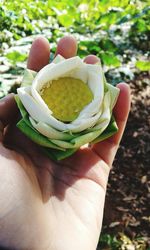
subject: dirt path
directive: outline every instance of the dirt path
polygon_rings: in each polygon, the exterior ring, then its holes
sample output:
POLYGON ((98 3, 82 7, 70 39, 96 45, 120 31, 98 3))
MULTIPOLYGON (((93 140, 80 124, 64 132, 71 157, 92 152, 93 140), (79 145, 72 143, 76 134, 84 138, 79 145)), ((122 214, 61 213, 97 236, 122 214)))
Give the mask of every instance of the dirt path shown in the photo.
POLYGON ((133 98, 132 99, 132 106, 126 130, 119 150, 117 154, 113 169, 110 176, 109 180, 104 221, 103 232, 118 234, 118 232, 123 232, 131 238, 139 236, 144 236, 146 241, 150 241, 150 85, 145 83, 149 81, 147 73, 141 76, 136 78, 136 80, 130 84, 132 91, 133 98))

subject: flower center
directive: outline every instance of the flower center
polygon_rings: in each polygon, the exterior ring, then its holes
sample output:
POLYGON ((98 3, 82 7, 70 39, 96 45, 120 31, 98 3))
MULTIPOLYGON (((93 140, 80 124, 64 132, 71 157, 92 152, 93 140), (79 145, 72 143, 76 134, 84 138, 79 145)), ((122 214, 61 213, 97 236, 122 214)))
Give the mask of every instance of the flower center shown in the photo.
POLYGON ((53 113, 53 116, 61 121, 66 122, 70 122, 76 119, 83 108, 91 102, 93 98, 93 94, 87 85, 83 81, 69 77, 63 77, 65 78, 60 78, 49 83, 47 83, 41 91, 41 96, 49 108, 53 113))

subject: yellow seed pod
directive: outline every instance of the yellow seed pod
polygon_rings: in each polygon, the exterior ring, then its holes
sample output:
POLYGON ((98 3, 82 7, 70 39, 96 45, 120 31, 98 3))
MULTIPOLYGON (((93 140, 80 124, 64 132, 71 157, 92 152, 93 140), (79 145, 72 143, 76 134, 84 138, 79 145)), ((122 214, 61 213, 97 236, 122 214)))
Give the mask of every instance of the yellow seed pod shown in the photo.
POLYGON ((86 84, 82 81, 81 80, 69 77, 63 77, 65 78, 60 78, 51 82, 46 84, 42 89, 41 92, 41 96, 49 108, 53 113, 53 116, 57 119, 64 122, 70 122, 76 119, 84 107, 90 103, 93 99, 93 94, 87 84, 86 84))

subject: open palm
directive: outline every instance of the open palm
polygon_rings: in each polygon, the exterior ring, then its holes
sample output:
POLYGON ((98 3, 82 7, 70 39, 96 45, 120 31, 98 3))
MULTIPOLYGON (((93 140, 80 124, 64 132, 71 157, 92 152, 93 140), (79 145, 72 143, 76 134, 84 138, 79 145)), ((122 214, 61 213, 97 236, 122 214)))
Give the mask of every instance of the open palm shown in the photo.
MULTIPOLYGON (((3 143, 0 144, 0 241, 0 245, 17 249, 64 250, 81 250, 95 250, 97 245, 102 222, 106 188, 110 168, 114 159, 126 122, 130 105, 130 95, 128 86, 124 84, 119 84, 120 94, 114 112, 119 129, 119 132, 114 136, 106 140, 91 147, 85 147, 76 152, 73 156, 57 163, 50 160, 43 155, 40 148, 18 131, 13 123, 17 116, 18 111, 12 95, 5 98, 0 102, 0 120, 4 126, 10 125, 3 135, 3 143), (15 151, 5 148, 3 144, 15 149, 15 151)), ((28 61, 28 68, 38 71, 48 63, 50 54, 49 44, 45 38, 37 38, 32 45, 28 61)), ((61 54, 66 58, 71 57, 76 55, 76 41, 71 37, 64 37, 58 44, 56 54, 61 54)), ((84 62, 93 64, 98 62, 98 58, 94 56, 88 56, 84 62)))

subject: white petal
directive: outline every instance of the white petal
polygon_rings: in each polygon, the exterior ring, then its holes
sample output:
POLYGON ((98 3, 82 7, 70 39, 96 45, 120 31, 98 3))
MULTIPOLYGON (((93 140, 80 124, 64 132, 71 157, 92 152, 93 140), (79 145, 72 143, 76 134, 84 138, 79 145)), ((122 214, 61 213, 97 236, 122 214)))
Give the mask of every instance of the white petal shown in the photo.
POLYGON ((87 70, 88 72, 92 72, 100 74, 101 71, 102 73, 102 69, 101 64, 86 64, 87 70))
POLYGON ((111 116, 109 108, 108 108, 105 110, 104 111, 98 122, 95 127, 93 128, 97 130, 98 129, 103 129, 103 132, 108 125, 110 121, 111 116))
POLYGON ((105 95, 103 103, 103 110, 102 115, 101 115, 99 120, 94 128, 97 129, 103 128, 103 130, 107 127, 110 121, 111 117, 110 107, 111 101, 110 94, 108 91, 105 95))
POLYGON ((110 100, 111 98, 110 107, 111 111, 112 110, 116 103, 117 99, 119 95, 120 90, 118 89, 120 88, 117 88, 109 84, 107 84, 108 89, 110 93, 110 100))
POLYGON ((69 124, 67 124, 67 129, 73 132, 79 132, 91 127, 93 127, 99 119, 101 114, 101 110, 100 112, 95 115, 95 116, 85 119, 78 119, 78 122, 77 119, 73 122, 69 124))
POLYGON ((94 115, 100 111, 100 108, 103 100, 104 92, 104 85, 102 76, 99 71, 99 74, 97 74, 92 72, 88 72, 89 77, 88 78, 88 84, 93 93, 94 97, 93 101, 84 108, 80 113, 77 119, 84 118, 92 117, 94 115))
POLYGON ((38 91, 39 91, 44 84, 54 79, 59 79, 57 78, 62 77, 67 73, 68 73, 73 70, 77 68, 79 68, 83 66, 84 65, 82 61, 79 57, 75 56, 77 57, 70 58, 65 60, 66 61, 61 61, 61 62, 57 64, 51 64, 50 64, 46 66, 41 70, 40 71, 36 76, 33 82, 32 86, 32 90, 35 89, 38 91))
POLYGON ((55 64, 62 62, 60 61, 65 61, 65 58, 62 56, 58 54, 54 59, 52 62, 52 63, 56 63, 55 64))
POLYGON ((98 98, 94 100, 83 109, 80 113, 77 119, 83 118, 85 119, 91 117, 97 113, 99 110, 100 112, 100 101, 98 98))
POLYGON ((41 122, 35 122, 35 120, 30 117, 29 118, 29 119, 33 127, 39 132, 43 135, 49 138, 50 139, 65 140, 69 140, 73 138, 75 137, 73 136, 68 133, 69 134, 61 132, 53 128, 45 123, 41 122))
POLYGON ((101 103, 103 98, 104 92, 104 88, 103 77, 101 73, 88 72, 88 85, 93 93, 94 94, 94 98, 98 98, 96 97, 100 98, 100 103, 101 103))
POLYGON ((32 117, 36 120, 38 121, 42 120, 40 121, 45 121, 46 123, 46 117, 47 117, 45 112, 43 112, 42 108, 41 108, 30 94, 31 94, 31 88, 29 85, 28 87, 24 87, 20 88, 17 89, 17 92, 22 103, 27 111, 30 115, 32 117))
POLYGON ((79 68, 77 68, 68 73, 66 76, 82 80, 86 85, 88 81, 88 74, 87 67, 83 62, 83 65, 79 68))
POLYGON ((39 88, 38 81, 38 77, 41 73, 42 71, 44 75, 49 74, 50 70, 56 65, 53 63, 50 64, 45 66, 36 76, 33 82, 31 87, 31 91, 32 95, 37 102, 39 103, 43 110, 44 113, 44 111, 48 114, 52 114, 52 112, 48 107, 44 101, 41 96, 38 92, 37 90, 39 90, 40 86, 39 88), (33 86, 35 85, 35 87, 37 83, 37 86, 38 84, 37 89, 33 86))

